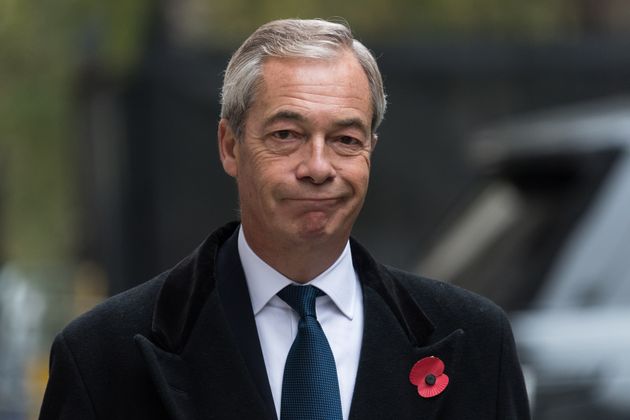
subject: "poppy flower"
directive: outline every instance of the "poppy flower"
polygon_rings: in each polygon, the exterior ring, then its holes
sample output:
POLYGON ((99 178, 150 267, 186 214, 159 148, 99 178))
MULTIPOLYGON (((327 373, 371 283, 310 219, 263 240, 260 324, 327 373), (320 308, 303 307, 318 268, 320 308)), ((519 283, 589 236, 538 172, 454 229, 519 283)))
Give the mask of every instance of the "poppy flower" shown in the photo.
POLYGON ((445 365, 439 358, 432 356, 421 359, 415 363, 410 372, 409 378, 411 383, 418 387, 418 394, 424 398, 430 398, 438 395, 443 392, 449 382, 449 377, 444 372, 445 365))

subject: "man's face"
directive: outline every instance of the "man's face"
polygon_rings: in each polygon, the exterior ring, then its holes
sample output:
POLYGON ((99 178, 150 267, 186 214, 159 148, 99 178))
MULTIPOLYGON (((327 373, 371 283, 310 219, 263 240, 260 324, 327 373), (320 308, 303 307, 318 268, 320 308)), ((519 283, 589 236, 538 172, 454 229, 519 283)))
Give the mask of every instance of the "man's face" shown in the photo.
POLYGON ((315 244, 346 240, 363 203, 368 185, 371 152, 375 141, 371 132, 372 109, 368 80, 356 58, 350 52, 343 52, 336 59, 324 60, 289 58, 269 58, 263 66, 262 82, 246 117, 243 138, 239 141, 234 139, 226 120, 221 121, 219 132, 221 155, 225 170, 237 179, 243 228, 249 243, 261 246, 272 241, 284 245, 297 245, 306 241, 315 244))

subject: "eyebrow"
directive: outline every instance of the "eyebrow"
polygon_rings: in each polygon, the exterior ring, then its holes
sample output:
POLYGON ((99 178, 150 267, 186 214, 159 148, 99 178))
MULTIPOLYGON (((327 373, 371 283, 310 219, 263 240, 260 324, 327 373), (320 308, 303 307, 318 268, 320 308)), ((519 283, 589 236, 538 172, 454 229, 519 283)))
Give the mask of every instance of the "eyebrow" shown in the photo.
MULTIPOLYGON (((306 122, 306 117, 298 112, 283 110, 274 114, 265 120, 264 126, 268 126, 278 121, 287 120, 291 120, 299 122, 306 122)), ((333 125, 338 128, 354 128, 358 129, 368 136, 370 130, 360 118, 348 118, 335 121, 333 125)))
POLYGON ((264 126, 268 126, 278 121, 287 120, 292 120, 300 122, 303 122, 307 119, 301 114, 296 112, 284 110, 285 111, 280 111, 272 115, 264 121, 264 126))

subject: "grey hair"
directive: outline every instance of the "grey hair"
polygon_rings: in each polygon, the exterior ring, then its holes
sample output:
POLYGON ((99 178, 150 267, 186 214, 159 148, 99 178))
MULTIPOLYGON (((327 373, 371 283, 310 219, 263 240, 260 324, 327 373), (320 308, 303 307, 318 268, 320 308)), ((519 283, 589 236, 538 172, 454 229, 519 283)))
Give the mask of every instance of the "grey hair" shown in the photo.
POLYGON ((298 58, 331 59, 337 57, 342 51, 347 50, 352 52, 362 67, 367 77, 371 93, 372 115, 371 129, 374 134, 384 118, 387 104, 382 77, 374 56, 363 44, 354 38, 350 29, 347 25, 319 19, 306 20, 294 19, 272 21, 258 28, 236 51, 231 58, 226 69, 221 94, 221 117, 227 120, 237 139, 242 139, 247 110, 253 100, 262 78, 262 69, 265 59, 269 57, 284 58, 298 58))

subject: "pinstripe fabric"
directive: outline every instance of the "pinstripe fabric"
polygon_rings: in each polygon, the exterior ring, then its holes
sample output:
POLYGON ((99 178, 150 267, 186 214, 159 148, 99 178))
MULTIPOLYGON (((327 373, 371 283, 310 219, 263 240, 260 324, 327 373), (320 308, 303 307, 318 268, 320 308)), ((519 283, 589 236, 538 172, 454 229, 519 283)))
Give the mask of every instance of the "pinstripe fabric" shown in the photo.
POLYGON ((288 286, 279 292, 278 296, 293 308, 300 316, 297 335, 288 354, 284 372, 281 402, 281 420, 342 420, 341 402, 335 362, 331 349, 324 333, 317 319, 315 305, 316 297, 323 295, 322 291, 313 286, 288 286))

